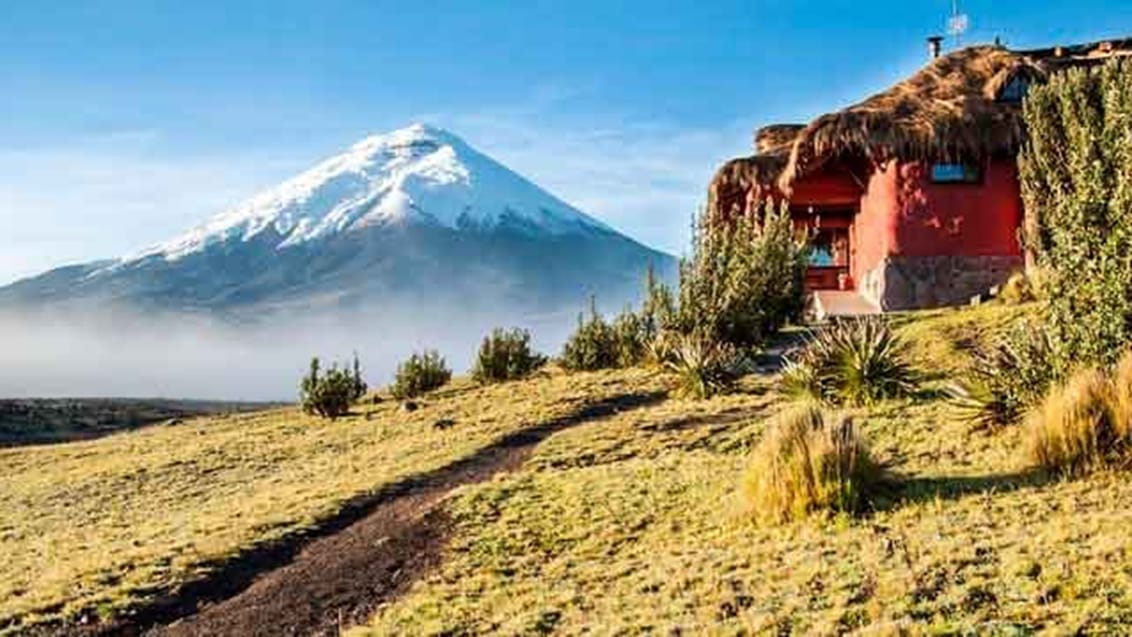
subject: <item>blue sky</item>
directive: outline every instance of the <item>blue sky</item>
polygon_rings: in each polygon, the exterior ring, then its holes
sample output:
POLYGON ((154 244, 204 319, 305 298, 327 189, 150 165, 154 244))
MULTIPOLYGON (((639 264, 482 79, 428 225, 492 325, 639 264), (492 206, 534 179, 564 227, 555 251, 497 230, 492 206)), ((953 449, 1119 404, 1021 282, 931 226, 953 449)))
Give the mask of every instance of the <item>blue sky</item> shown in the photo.
MULTIPOLYGON (((559 196, 649 244, 676 253, 684 247, 690 215, 703 200, 707 179, 722 160, 746 152, 756 125, 801 120, 859 99, 912 72, 926 61, 924 36, 943 31, 952 0, 661 2, 571 0, 555 2, 207 1, 0 2, 0 283, 64 263, 129 253, 171 236, 365 136, 422 120, 446 127, 559 196)), ((1132 35, 1132 1, 1017 2, 960 0, 972 24, 965 43, 986 42, 999 35, 1009 46, 1028 47, 1132 35)))

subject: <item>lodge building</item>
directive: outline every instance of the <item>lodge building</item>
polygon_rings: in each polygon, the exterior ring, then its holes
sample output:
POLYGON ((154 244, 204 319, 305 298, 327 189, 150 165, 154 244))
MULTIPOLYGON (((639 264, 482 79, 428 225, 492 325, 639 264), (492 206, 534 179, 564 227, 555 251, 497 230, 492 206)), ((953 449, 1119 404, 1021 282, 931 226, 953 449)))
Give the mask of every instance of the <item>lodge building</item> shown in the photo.
POLYGON ((820 116, 807 124, 775 124, 757 130, 754 155, 731 160, 718 170, 709 187, 708 210, 719 215, 754 214, 768 201, 788 203, 795 225, 808 230, 813 248, 805 286, 817 296, 826 291, 856 297, 863 306, 885 311, 959 304, 994 287, 1027 264, 1023 229, 1029 224, 1020 193, 1017 156, 1025 138, 1021 104, 1030 87, 1067 68, 1094 65, 1116 56, 1132 55, 1132 39, 1032 50, 1010 50, 1001 46, 973 46, 940 56, 938 38, 931 38, 931 62, 908 79, 849 108, 820 116))

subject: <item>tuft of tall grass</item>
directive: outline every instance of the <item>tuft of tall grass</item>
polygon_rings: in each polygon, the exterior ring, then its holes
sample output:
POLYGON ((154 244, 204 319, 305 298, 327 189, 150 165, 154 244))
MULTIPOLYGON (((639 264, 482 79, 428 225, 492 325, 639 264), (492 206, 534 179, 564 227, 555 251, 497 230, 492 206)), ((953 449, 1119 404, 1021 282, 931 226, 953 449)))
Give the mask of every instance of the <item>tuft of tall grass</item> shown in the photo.
POLYGON ((1004 303, 1010 305, 1017 305, 1034 301, 1038 299, 1038 291, 1034 280, 1025 272, 1019 271, 1013 273, 1003 285, 999 294, 999 299, 1004 303))
POLYGON ((781 381, 783 389, 790 394, 838 404, 870 405, 884 399, 902 396, 914 391, 918 376, 907 361, 908 346, 885 321, 875 316, 837 322, 814 333, 798 354, 786 358, 781 381))
POLYGON ((1110 373, 1096 368, 1082 370, 1073 375, 1063 384, 1052 387, 1044 399, 1026 417, 1027 436, 1026 453, 1029 461, 1045 471, 1066 476, 1079 476, 1104 467, 1127 465, 1132 451, 1132 353, 1127 353, 1110 373))
POLYGON ((852 420, 843 416, 829 416, 815 403, 809 403, 784 411, 769 424, 766 435, 754 450, 742 478, 741 493, 756 517, 764 522, 783 523, 820 511, 854 513, 864 510, 883 479, 883 471, 873 459, 852 420))

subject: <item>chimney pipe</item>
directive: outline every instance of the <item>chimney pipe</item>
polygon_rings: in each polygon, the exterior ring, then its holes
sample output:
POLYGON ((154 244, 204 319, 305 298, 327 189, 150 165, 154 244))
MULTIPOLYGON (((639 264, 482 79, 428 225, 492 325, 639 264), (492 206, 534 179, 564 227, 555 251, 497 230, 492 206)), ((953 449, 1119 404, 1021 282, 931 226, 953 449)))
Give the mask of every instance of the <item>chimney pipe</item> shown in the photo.
POLYGON ((929 49, 930 58, 935 59, 940 57, 943 38, 942 36, 932 36, 927 38, 929 49))

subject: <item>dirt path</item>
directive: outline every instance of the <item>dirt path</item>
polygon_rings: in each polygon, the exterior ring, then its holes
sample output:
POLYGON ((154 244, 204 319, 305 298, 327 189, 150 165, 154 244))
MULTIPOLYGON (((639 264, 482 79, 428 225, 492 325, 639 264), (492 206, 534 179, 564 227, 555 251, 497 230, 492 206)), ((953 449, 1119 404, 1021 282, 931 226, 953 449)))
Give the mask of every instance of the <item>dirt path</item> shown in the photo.
POLYGON ((513 433, 466 458, 435 471, 404 480, 351 507, 313 533, 293 541, 294 546, 278 546, 225 566, 205 581, 183 588, 180 594, 139 612, 129 623, 107 626, 99 633, 113 635, 226 635, 246 637, 265 635, 337 635, 342 629, 366 621, 378 607, 394 598, 440 562, 448 525, 440 501, 451 491, 461 485, 479 482, 520 466, 539 442, 557 431, 663 400, 663 393, 623 395, 589 405, 572 414, 513 433))

